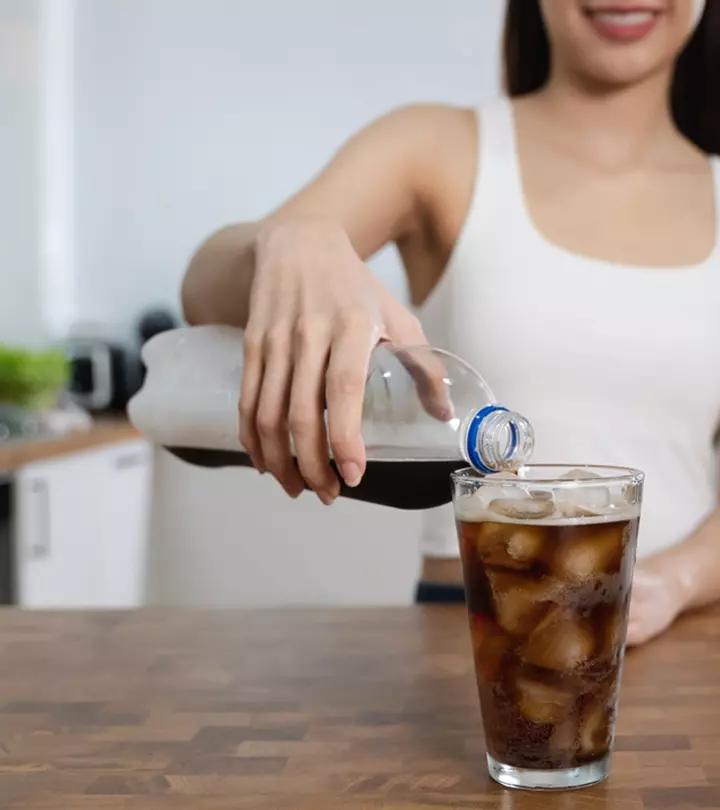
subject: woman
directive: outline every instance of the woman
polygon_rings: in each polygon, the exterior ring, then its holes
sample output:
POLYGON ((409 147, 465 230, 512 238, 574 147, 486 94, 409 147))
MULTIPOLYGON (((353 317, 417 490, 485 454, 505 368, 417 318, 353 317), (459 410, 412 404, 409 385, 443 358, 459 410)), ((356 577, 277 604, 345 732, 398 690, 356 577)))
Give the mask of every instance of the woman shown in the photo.
MULTIPOLYGON (((401 344, 434 343, 461 355, 490 379, 499 398, 531 418, 539 441, 534 460, 631 464, 647 471, 647 487, 629 632, 630 643, 641 643, 663 631, 681 612, 720 599, 720 512, 717 507, 713 438, 720 410, 720 162, 709 154, 720 153, 720 6, 713 0, 594 0, 508 0, 504 67, 510 97, 470 110, 423 105, 392 112, 351 139, 318 178, 263 221, 233 225, 214 234, 193 257, 182 291, 186 315, 190 323, 225 323, 246 327, 244 376, 241 398, 241 438, 259 470, 272 473, 290 496, 298 496, 306 480, 326 505, 337 497, 339 483, 331 467, 321 405, 327 400, 330 447, 347 484, 358 484, 366 463, 359 430, 365 373, 371 349, 381 337, 401 344), (369 272, 364 261, 390 241, 397 245, 421 321, 403 307, 369 272), (289 452, 290 435, 297 451, 297 469, 289 452)), ((460 592, 461 577, 451 519, 444 513, 428 513, 423 538, 423 594, 460 592)))

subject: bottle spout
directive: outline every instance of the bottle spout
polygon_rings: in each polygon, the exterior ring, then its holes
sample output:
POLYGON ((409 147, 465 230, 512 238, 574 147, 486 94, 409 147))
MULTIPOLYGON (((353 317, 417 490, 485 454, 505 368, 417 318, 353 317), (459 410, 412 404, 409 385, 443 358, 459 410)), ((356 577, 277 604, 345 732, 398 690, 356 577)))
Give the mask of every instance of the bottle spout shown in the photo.
POLYGON ((479 472, 486 474, 516 470, 530 461, 534 447, 534 431, 529 421, 524 417, 499 405, 489 405, 469 415, 464 433, 464 454, 467 461, 479 472))

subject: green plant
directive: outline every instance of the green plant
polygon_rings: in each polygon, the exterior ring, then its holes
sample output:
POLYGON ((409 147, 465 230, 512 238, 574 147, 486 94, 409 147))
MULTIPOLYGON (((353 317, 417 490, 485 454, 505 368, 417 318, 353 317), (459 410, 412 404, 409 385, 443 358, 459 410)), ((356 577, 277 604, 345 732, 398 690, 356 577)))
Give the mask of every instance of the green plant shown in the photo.
POLYGON ((35 410, 50 407, 60 391, 66 384, 69 378, 69 364, 67 359, 61 352, 53 350, 38 352, 11 347, 0 344, 0 403, 9 404, 35 410))

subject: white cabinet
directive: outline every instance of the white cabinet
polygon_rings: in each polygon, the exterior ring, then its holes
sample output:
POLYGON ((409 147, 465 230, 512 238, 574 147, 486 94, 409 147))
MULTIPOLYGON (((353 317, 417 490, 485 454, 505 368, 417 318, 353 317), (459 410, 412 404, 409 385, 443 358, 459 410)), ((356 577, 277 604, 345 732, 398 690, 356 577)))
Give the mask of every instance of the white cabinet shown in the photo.
POLYGON ((140 441, 111 447, 106 455, 109 466, 109 484, 103 496, 104 508, 102 541, 103 605, 116 608, 140 606, 144 601, 145 595, 149 529, 151 482, 151 447, 145 442, 140 441))
POLYGON ((151 449, 143 440, 118 443, 30 465, 20 470, 16 477, 15 513, 16 517, 15 548, 17 592, 20 605, 27 608, 136 607, 142 603, 144 594, 149 516, 151 449))

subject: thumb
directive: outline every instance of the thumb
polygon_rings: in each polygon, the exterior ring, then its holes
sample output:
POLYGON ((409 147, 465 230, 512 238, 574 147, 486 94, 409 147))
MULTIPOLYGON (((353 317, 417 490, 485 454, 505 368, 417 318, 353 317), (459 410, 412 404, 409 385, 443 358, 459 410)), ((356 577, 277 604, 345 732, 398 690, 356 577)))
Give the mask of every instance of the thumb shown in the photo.
POLYGON ((451 400, 447 383, 447 372, 440 356, 427 346, 413 346, 399 349, 397 353, 398 358, 407 370, 415 384, 419 399, 428 414, 441 421, 446 422, 452 419, 454 415, 454 408, 451 400))
POLYGON ((454 411, 447 380, 447 370, 442 358, 442 353, 430 347, 421 324, 417 317, 404 307, 397 305, 386 310, 386 328, 383 338, 390 343, 398 360, 404 367, 413 381, 422 406, 429 415, 445 423, 454 417, 454 411))

